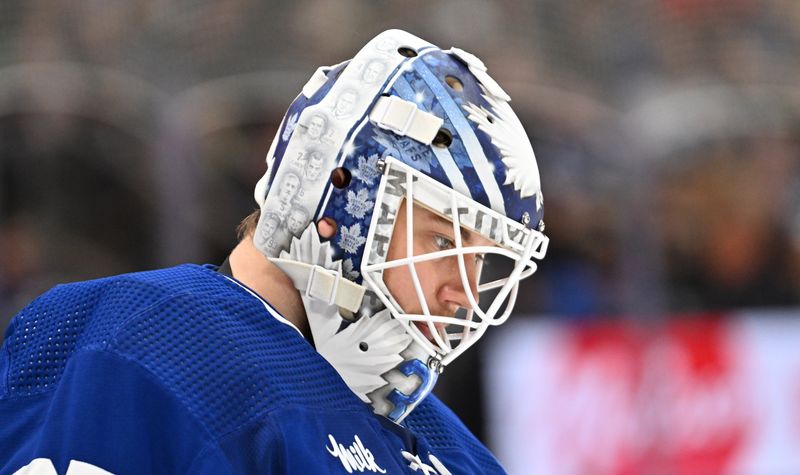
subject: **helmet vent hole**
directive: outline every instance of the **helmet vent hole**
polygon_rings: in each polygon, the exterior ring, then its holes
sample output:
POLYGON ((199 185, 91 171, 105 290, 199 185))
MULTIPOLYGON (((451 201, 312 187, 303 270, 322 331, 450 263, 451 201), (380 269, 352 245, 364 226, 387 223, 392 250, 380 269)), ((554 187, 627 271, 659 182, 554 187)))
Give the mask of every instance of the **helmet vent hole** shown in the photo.
POLYGON ((437 133, 432 142, 433 145, 442 148, 446 148, 450 146, 452 142, 453 138, 452 133, 448 130, 442 127, 437 133))
POLYGON ((331 176, 331 181, 334 186, 339 189, 345 188, 349 185, 352 178, 351 172, 346 168, 342 167, 338 167, 332 171, 331 176))
POLYGON ((398 48, 397 52, 401 55, 405 57, 411 58, 417 56, 417 52, 415 49, 408 47, 405 46, 398 48))
POLYGON ((369 348, 369 345, 365 342, 360 342, 359 345, 359 349, 363 352, 367 352, 369 348))
POLYGON ((494 117, 491 115, 487 114, 487 120, 488 122, 493 124, 495 121, 494 117))
POLYGON ((445 76, 445 81, 452 90, 460 92, 464 90, 464 86, 460 79, 451 75, 445 76))
POLYGON ((338 226, 336 220, 331 217, 324 217, 317 221, 317 226, 318 232, 321 238, 326 239, 330 239, 336 234, 338 226))

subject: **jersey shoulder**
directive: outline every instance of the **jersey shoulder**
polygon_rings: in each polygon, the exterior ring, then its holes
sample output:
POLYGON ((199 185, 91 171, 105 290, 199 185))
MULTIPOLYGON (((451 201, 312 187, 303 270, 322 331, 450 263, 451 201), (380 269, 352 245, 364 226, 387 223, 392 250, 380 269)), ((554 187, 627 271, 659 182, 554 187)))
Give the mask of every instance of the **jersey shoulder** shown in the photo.
MULTIPOLYGON (((170 295, 181 291, 181 285, 173 285, 181 280, 169 278, 178 275, 186 275, 190 266, 182 266, 177 268, 120 275, 93 280, 59 285, 44 293, 19 312, 11 321, 7 330, 0 355, 0 374, 5 374, 7 378, 0 378, 0 396, 26 396, 49 391, 58 382, 71 355, 81 348, 99 349, 107 347, 118 331, 128 319, 170 295)), ((185 277, 182 284, 186 286, 185 277)))
POLYGON ((338 375, 313 347, 268 304, 244 286, 206 266, 184 265, 177 267, 57 286, 35 300, 12 320, 0 356, 0 381, 8 381, 5 387, 0 386, 0 398, 24 396, 50 391, 57 386, 72 355, 81 350, 105 350, 122 356, 146 369, 216 435, 221 435, 276 407, 292 406, 350 410, 358 400, 345 386, 338 375))
POLYGON ((402 423, 416 434, 424 438, 432 448, 434 453, 441 457, 447 467, 464 467, 472 472, 464 473, 505 473, 504 469, 490 451, 476 438, 456 415, 442 402, 435 395, 431 394, 420 403, 402 423))
MULTIPOLYGON (((63 406, 84 409, 81 419, 93 413, 87 402, 103 396, 96 389, 98 382, 136 394, 135 399, 144 401, 147 394, 160 401, 152 419, 172 419, 179 413, 224 449, 224 442, 249 429, 254 432, 230 450, 230 459, 263 452, 269 446, 279 450, 279 444, 268 444, 277 430, 271 421, 283 421, 282 430, 296 427, 298 441, 309 426, 296 424, 300 414, 312 422, 326 416, 331 426, 343 428, 372 416, 362 402, 350 391, 332 367, 313 348, 294 327, 288 325, 270 305, 240 283, 208 267, 189 265, 173 268, 58 286, 39 297, 14 318, 0 352, 0 410, 27 409, 32 415, 39 407, 50 407, 60 395, 74 397, 63 406), (288 415, 298 416, 287 423, 288 415)), ((18 417, 20 427, 31 418, 18 417)), ((317 422, 319 430, 328 430, 317 422)))
POLYGON ((291 407, 335 412, 361 409, 360 400, 349 390, 335 371, 294 328, 269 304, 237 281, 208 268, 194 266, 190 269, 192 285, 173 284, 170 295, 126 322, 115 335, 110 347, 117 353, 137 362, 158 378, 207 428, 216 437, 221 437, 273 411, 291 407))

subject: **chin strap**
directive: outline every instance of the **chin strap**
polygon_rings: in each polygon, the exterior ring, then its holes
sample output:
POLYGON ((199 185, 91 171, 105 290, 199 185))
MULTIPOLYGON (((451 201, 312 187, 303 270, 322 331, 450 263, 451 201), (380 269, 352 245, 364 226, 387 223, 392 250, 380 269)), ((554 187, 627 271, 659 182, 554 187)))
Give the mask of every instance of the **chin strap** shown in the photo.
POLYGON ((269 259, 289 276, 297 290, 301 291, 303 296, 308 297, 325 302, 329 305, 334 305, 354 314, 360 308, 366 289, 342 276, 340 272, 334 271, 318 265, 314 265, 289 259, 277 258, 269 259))

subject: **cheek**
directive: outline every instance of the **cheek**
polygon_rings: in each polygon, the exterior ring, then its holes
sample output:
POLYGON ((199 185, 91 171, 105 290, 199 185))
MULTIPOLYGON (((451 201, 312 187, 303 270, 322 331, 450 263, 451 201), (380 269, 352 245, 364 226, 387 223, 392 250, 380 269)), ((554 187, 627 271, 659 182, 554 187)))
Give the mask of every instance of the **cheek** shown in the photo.
POLYGON ((433 301, 432 297, 436 292, 440 286, 440 283, 437 279, 441 272, 438 263, 434 261, 419 262, 415 265, 416 273, 420 283, 423 292, 426 298, 429 303, 433 301))
MULTIPOLYGON (((400 304, 404 311, 413 313, 420 312, 421 307, 411 275, 411 270, 406 266, 399 267, 388 269, 384 272, 384 280, 387 287, 396 301, 400 304)), ((430 305, 436 301, 435 296, 440 284, 434 279, 438 272, 435 264, 431 262, 421 262, 415 264, 416 273, 426 301, 430 305)))
MULTIPOLYGON (((395 300, 400 304, 404 311, 411 313, 419 313, 421 308, 413 282, 410 269, 406 265, 385 269, 383 277, 386 285, 395 300)), ((441 271, 436 269, 442 265, 441 261, 437 263, 430 261, 416 263, 415 268, 424 296, 429 305, 435 301, 436 292, 439 286, 436 277, 441 271)), ((401 207, 387 255, 387 262, 405 258, 407 254, 407 245, 405 221, 405 207, 401 207)), ((429 236, 419 233, 415 233, 413 255, 420 255, 429 252, 435 249, 426 249, 424 244, 429 236)))
POLYGON ((384 271, 384 281, 388 289, 392 296, 402 308, 406 312, 411 311, 414 306, 413 303, 416 299, 411 299, 414 293, 413 284, 407 267, 397 267, 388 269, 384 271))

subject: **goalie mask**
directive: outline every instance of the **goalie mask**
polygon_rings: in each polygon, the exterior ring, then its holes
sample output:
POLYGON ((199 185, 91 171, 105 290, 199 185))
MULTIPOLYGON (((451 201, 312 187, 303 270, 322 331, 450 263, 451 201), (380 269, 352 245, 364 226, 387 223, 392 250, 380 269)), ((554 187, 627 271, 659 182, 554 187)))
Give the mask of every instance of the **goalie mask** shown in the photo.
POLYGON ((391 29, 370 41, 352 60, 332 67, 318 69, 289 108, 267 155, 268 171, 254 190, 262 212, 254 237, 255 246, 288 274, 301 293, 317 350, 334 366, 352 390, 378 413, 400 422, 431 390, 441 370, 483 335, 488 327, 502 324, 511 314, 520 280, 532 274, 546 250, 540 182, 535 156, 521 123, 508 105, 509 97, 488 74, 480 59, 457 48, 442 50, 406 32, 391 29), (314 224, 324 217, 336 223, 335 236, 321 240, 314 224), (506 260, 501 277, 484 268, 506 260))

